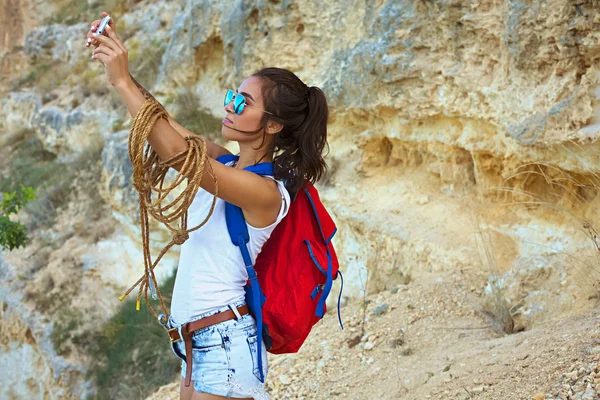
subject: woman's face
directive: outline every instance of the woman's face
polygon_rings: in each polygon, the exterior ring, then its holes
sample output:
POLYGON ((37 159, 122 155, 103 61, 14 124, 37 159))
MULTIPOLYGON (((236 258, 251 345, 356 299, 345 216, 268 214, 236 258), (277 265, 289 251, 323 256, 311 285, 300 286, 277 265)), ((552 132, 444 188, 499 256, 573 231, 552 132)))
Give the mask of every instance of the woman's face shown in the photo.
POLYGON ((260 79, 256 77, 249 77, 242 82, 236 93, 240 93, 244 95, 247 104, 239 115, 234 113, 233 100, 225 106, 226 117, 222 122, 222 134, 225 139, 233 141, 246 141, 249 139, 254 139, 262 136, 261 122, 263 115, 264 106, 261 92, 260 79))

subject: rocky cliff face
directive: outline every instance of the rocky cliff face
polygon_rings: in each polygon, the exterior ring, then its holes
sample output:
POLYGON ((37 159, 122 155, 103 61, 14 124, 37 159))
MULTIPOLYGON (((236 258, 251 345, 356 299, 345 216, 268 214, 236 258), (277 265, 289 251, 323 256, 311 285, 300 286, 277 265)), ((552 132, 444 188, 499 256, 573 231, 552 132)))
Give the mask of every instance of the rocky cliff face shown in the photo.
MULTIPOLYGON (((323 88, 331 105, 329 174, 319 188, 340 229, 334 241, 347 279, 344 295, 347 300, 415 281, 426 282, 442 274, 462 271, 482 294, 480 307, 495 320, 499 301, 509 314, 508 330, 526 329, 550 317, 560 317, 590 309, 596 300, 597 262, 596 245, 599 157, 597 139, 600 128, 599 83, 600 15, 596 1, 376 1, 190 1, 128 3, 117 18, 117 29, 130 50, 134 74, 144 72, 144 82, 166 104, 187 87, 211 114, 221 117, 223 90, 238 86, 242 79, 263 66, 280 66, 296 72, 306 83, 323 88), (148 64, 156 66, 153 74, 146 74, 148 64)), ((108 207, 101 220, 118 228, 99 240, 79 239, 76 232, 50 256, 51 261, 69 248, 73 259, 65 285, 85 284, 88 298, 101 297, 104 320, 117 307, 108 300, 138 276, 142 259, 134 189, 126 150, 127 116, 102 74, 101 65, 91 64, 83 41, 90 22, 44 25, 65 2, 1 1, 0 26, 9 27, 0 34, 0 83, 3 89, 1 135, 10 135, 24 128, 32 129, 48 150, 67 163, 93 146, 103 146, 101 176, 93 176, 108 207)), ((29 298, 30 316, 21 316, 21 294, 44 283, 42 278, 17 283, 15 270, 29 264, 22 250, 3 255, 5 316, 31 335, 2 332, 3 358, 12 359, 34 353, 37 361, 29 367, 31 377, 47 376, 49 369, 60 384, 38 378, 36 393, 31 385, 19 387, 17 394, 54 393, 58 386, 67 392, 85 380, 81 371, 86 362, 57 356, 47 340, 52 323, 44 318, 29 298)), ((156 226, 153 242, 154 255, 169 241, 165 231, 156 226)), ((163 276, 177 264, 176 250, 164 261, 163 276)), ((43 269, 59 274, 63 267, 50 261, 43 269)), ((53 231, 55 238, 70 231, 67 223, 53 231)), ((73 209, 62 218, 79 220, 73 209)))

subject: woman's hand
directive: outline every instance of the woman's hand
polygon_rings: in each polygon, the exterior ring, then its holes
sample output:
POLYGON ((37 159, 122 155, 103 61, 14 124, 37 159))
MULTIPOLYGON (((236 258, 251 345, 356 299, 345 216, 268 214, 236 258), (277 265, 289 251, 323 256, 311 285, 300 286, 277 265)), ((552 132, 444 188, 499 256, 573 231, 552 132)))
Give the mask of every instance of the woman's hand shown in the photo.
MULTIPOLYGON (((86 47, 88 47, 93 44, 97 48, 99 44, 92 35, 95 33, 99 26, 101 22, 101 18, 97 20, 92 22, 91 27, 87 34, 86 47)), ((112 20, 112 17, 108 24, 116 33, 116 26, 113 18, 112 20)), ((109 15, 107 12, 101 12, 102 18, 103 18, 109 15)), ((105 31, 102 35, 108 36, 105 31)))
POLYGON ((94 33, 92 36, 96 39, 98 46, 93 53, 92 58, 102 63, 105 67, 108 80, 113 87, 126 83, 131 79, 128 68, 128 52, 110 24, 106 26, 105 32, 108 34, 108 37, 94 33))

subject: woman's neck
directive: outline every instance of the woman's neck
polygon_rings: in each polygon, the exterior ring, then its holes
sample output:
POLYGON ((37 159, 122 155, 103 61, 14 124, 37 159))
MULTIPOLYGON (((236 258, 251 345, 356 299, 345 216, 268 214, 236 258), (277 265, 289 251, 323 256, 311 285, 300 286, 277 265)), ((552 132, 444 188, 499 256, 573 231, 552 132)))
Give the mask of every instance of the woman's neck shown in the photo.
POLYGON ((249 166, 258 164, 259 163, 272 162, 272 159, 267 159, 266 157, 262 159, 260 159, 260 157, 256 158, 255 161, 242 160, 241 157, 236 162, 235 160, 233 167, 239 169, 243 169, 249 166))
POLYGON ((271 153, 265 153, 255 151, 257 150, 249 151, 244 151, 244 149, 240 149, 239 158, 234 166, 235 168, 242 169, 247 167, 258 163, 269 162, 273 162, 273 157, 271 153))

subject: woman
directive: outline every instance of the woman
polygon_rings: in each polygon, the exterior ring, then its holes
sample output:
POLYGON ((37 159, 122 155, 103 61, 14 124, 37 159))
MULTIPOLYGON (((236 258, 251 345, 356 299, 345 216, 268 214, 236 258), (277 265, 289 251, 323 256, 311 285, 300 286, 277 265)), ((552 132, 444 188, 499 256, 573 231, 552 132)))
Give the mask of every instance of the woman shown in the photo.
MULTIPOLYGON (((190 233, 189 239, 182 245, 169 321, 173 350, 183 361, 180 398, 188 400, 231 398, 261 399, 268 398, 260 379, 257 352, 262 350, 263 372, 267 372, 265 344, 257 342, 256 324, 244 302, 247 274, 240 250, 230 240, 224 216, 224 202, 229 202, 243 209, 250 236, 249 248, 253 262, 276 226, 286 216, 291 195, 301 187, 305 179, 315 182, 325 173, 326 165, 321 154, 326 144, 327 105, 325 96, 319 88, 306 86, 296 75, 284 69, 266 68, 243 80, 236 93, 227 91, 224 103, 225 118, 222 123, 223 138, 239 143, 239 159, 224 165, 216 160, 219 156, 231 154, 226 148, 207 141, 208 160, 218 179, 218 201, 212 216, 202 228, 190 233), (274 162, 274 176, 260 176, 242 169, 260 162, 274 162), (186 349, 186 331, 193 329, 188 335, 191 348, 186 349), (187 363, 191 358, 191 371, 187 363)), ((99 24, 99 20, 93 23, 86 45, 96 45, 92 58, 104 64, 109 81, 117 91, 132 116, 136 115, 146 98, 151 95, 132 78, 128 71, 127 50, 115 32, 114 19, 110 22, 104 34, 99 36, 93 33, 99 24)), ((194 135, 169 117, 168 121, 158 119, 147 141, 164 161, 188 147, 185 137, 194 135)), ((214 192, 212 178, 207 172, 202 179, 201 188, 189 208, 189 226, 194 226, 207 215, 214 192)))

